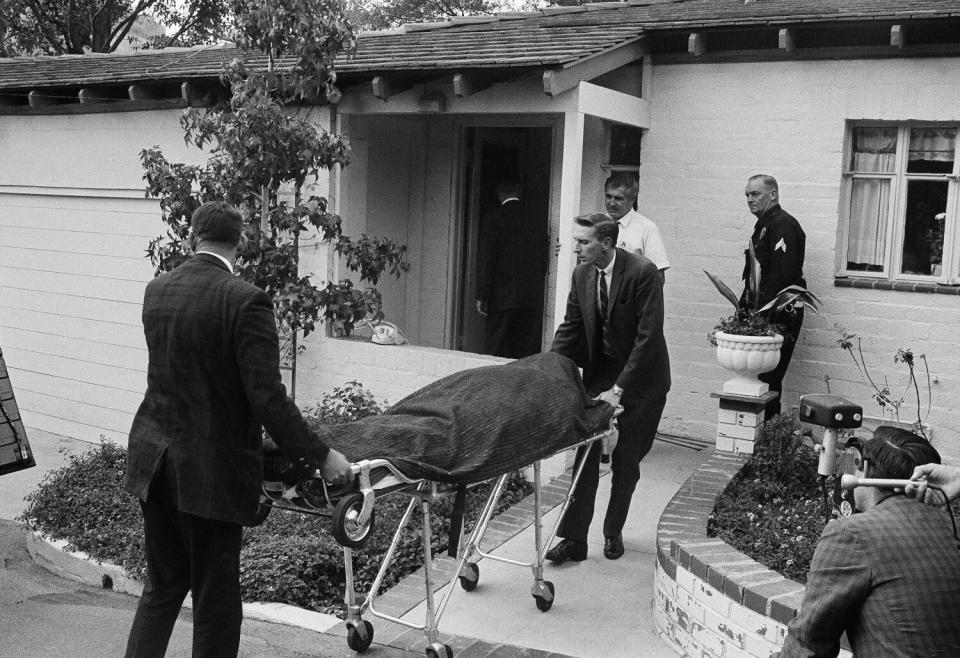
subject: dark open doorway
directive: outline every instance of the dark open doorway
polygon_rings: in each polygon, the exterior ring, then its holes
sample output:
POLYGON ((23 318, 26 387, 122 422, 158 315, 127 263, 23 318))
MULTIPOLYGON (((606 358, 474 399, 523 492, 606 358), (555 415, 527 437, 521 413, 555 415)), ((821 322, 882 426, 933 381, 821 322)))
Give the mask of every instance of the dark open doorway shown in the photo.
POLYGON ((544 299, 548 268, 549 229, 548 224, 552 129, 548 127, 525 127, 493 128, 469 127, 465 133, 464 183, 459 281, 457 288, 455 350, 494 355, 498 350, 491 341, 491 331, 504 315, 494 316, 492 309, 487 316, 480 313, 476 301, 484 296, 480 289, 481 272, 493 272, 494 286, 502 289, 510 283, 498 279, 510 266, 510 272, 521 272, 529 300, 522 312, 525 319, 517 325, 517 331, 526 336, 518 357, 542 350, 544 299), (509 180, 519 183, 522 214, 510 230, 504 230, 503 218, 496 215, 501 203, 497 193, 498 183, 509 180), (513 243, 504 243, 514 238, 523 241, 522 249, 513 243), (507 258, 516 262, 518 252, 527 255, 515 263, 506 263, 507 258))

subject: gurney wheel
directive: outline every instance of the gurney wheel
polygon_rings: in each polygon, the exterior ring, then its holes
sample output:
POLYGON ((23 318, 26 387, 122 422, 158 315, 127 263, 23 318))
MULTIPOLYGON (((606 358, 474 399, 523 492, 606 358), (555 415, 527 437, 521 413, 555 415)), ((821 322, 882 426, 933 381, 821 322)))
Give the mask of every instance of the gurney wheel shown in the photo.
POLYGON ((359 620, 362 626, 362 630, 353 624, 348 624, 347 641, 349 647, 356 652, 362 652, 369 648, 372 643, 374 635, 374 630, 372 624, 366 620, 359 620))
POLYGON ((449 645, 434 643, 429 646, 426 650, 426 654, 427 658, 453 658, 453 653, 452 649, 449 645))
POLYGON ((553 597, 555 590, 553 583, 549 581, 544 581, 544 584, 549 591, 550 596, 548 600, 545 596, 534 595, 537 607, 542 613, 550 610, 553 604, 553 597))
POLYGON ((465 566, 464 572, 459 575, 459 581, 463 590, 469 592, 474 590, 477 586, 479 578, 479 566, 473 562, 468 562, 465 566))
POLYGON ((358 519, 363 506, 364 496, 359 493, 351 493, 341 499, 336 505, 333 515, 333 533, 337 542, 344 546, 356 549, 362 547, 371 533, 374 525, 375 515, 373 509, 367 523, 362 526, 358 525, 358 519))

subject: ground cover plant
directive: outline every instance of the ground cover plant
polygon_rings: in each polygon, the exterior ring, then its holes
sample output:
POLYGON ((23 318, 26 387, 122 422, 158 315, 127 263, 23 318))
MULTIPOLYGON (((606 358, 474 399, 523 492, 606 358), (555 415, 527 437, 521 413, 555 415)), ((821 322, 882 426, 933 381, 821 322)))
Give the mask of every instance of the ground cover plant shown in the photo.
MULTIPOLYGON (((823 495, 817 479, 817 456, 810 442, 802 435, 799 420, 788 415, 780 415, 765 424, 755 445, 754 454, 717 499, 714 509, 708 520, 707 535, 721 539, 754 560, 796 582, 806 583, 811 559, 825 524, 823 495)), ((951 505, 950 512, 955 519, 960 518, 960 499, 951 505)))
MULTIPOLYGON (((126 573, 141 580, 145 574, 141 514, 136 499, 123 490, 127 450, 105 440, 100 445, 80 455, 71 455, 65 467, 49 472, 37 489, 26 496, 27 506, 21 518, 26 526, 50 538, 68 541, 70 550, 84 551, 94 559, 121 565, 126 573)), ((241 560, 241 584, 244 601, 282 602, 321 612, 339 614, 342 610, 344 567, 341 547, 332 537, 329 518, 287 512, 273 511, 261 526, 245 529, 241 560)), ((371 536, 364 547, 353 552, 357 591, 368 590, 408 501, 404 496, 389 496, 377 502, 377 519, 371 536)), ((310 422, 329 424, 354 420, 383 411, 381 406, 366 389, 354 382, 325 395, 309 413, 310 422)), ((422 566, 422 545, 420 515, 415 513, 411 525, 403 534, 393 565, 382 583, 384 589, 422 566)), ((444 498, 432 506, 432 543, 435 554, 446 550, 452 501, 444 498)), ((472 527, 490 489, 489 483, 468 491, 464 521, 468 529, 472 527)), ((513 474, 501 500, 500 512, 523 498, 532 490, 519 473, 513 474)))
POLYGON ((817 458, 812 447, 802 436, 799 421, 794 417, 784 414, 776 417, 765 424, 756 442, 753 455, 716 501, 715 508, 708 521, 708 536, 716 536, 753 559, 795 581, 805 583, 814 549, 825 524, 822 495, 817 479, 817 458))

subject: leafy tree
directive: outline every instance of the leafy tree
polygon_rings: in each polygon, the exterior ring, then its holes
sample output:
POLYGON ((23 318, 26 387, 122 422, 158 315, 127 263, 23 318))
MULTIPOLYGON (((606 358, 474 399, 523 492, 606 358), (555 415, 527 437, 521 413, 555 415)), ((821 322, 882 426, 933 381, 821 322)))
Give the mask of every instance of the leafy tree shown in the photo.
MULTIPOLYGON (((138 48, 162 48, 166 46, 187 46, 212 42, 228 33, 236 3, 231 0, 0 0, 0 56, 40 53, 57 55, 115 51, 129 36, 131 30, 140 17, 151 17, 166 29, 167 34, 139 40, 138 48)), ((359 29, 372 30, 395 27, 405 23, 440 21, 455 16, 491 14, 498 11, 527 10, 554 3, 559 0, 348 0, 346 16, 352 26, 359 29)), ((273 7, 265 1, 264 6, 273 7)))
POLYGON ((321 170, 348 163, 349 140, 318 127, 298 101, 320 99, 331 90, 336 77, 331 64, 338 53, 354 48, 354 35, 343 17, 343 0, 231 0, 238 33, 238 44, 244 52, 259 51, 267 56, 267 68, 255 68, 242 56, 226 64, 220 80, 232 90, 229 100, 208 109, 189 109, 180 117, 187 143, 210 152, 205 165, 172 164, 157 147, 141 151, 148 196, 159 197, 167 234, 152 241, 147 251, 158 273, 172 269, 191 256, 187 243, 191 213, 205 200, 224 199, 242 209, 247 220, 244 233, 248 239, 237 257, 241 276, 272 294, 280 326, 290 335, 301 329, 305 336, 313 330, 322 312, 338 333, 349 333, 355 322, 365 317, 382 318, 379 293, 372 287, 386 271, 398 277, 409 268, 405 247, 385 239, 362 238, 356 242, 341 233, 341 218, 328 211, 326 199, 319 195, 303 196, 321 170), (297 272, 298 235, 307 230, 316 230, 324 239, 331 240, 350 268, 372 286, 364 290, 354 289, 352 282, 328 283, 322 290, 297 272))
POLYGON ((158 40, 169 45, 186 45, 208 42, 221 35, 228 23, 230 0, 0 0, 0 36, 4 55, 41 53, 54 55, 81 54, 88 50, 95 52, 112 52, 121 45, 138 18, 149 15, 171 31, 170 35, 158 40))
POLYGON ((349 19, 358 29, 375 30, 396 27, 406 23, 415 23, 441 21, 456 16, 492 14, 501 9, 502 3, 495 0, 350 0, 347 14, 349 19))

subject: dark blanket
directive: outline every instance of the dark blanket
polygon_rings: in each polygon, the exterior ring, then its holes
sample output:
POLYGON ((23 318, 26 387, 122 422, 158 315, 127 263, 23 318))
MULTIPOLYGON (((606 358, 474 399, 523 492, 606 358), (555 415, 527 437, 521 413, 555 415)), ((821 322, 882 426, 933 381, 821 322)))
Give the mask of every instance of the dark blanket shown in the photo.
POLYGON ((439 379, 398 402, 384 414, 351 423, 324 428, 323 439, 353 462, 365 459, 387 459, 408 477, 467 484, 488 479, 522 467, 570 446, 607 427, 613 414, 612 406, 591 399, 586 393, 576 366, 570 359, 553 353, 541 353, 507 364, 470 369, 439 379))

